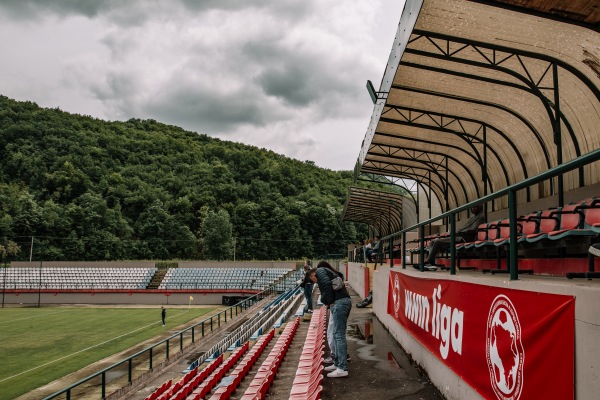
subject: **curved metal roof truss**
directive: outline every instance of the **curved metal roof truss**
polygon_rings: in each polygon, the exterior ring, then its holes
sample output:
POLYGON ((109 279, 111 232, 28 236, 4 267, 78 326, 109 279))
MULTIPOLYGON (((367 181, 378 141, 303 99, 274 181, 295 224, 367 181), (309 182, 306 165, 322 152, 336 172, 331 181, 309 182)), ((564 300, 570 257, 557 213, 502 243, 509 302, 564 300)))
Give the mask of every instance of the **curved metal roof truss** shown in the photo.
POLYGON ((385 236, 402 229, 403 211, 403 202, 406 198, 400 194, 351 186, 342 216, 342 220, 365 223, 377 232, 378 235, 385 236))
MULTIPOLYGON (((385 94, 376 104, 360 157, 360 172, 394 176, 408 176, 431 188, 445 209, 472 201, 486 194, 523 180, 600 147, 600 36, 596 31, 580 25, 591 18, 577 18, 577 24, 561 22, 505 7, 497 7, 497 2, 454 0, 407 0, 392 53, 379 92, 385 94)), ((559 193, 559 200, 565 190, 600 182, 600 169, 596 163, 518 193, 517 202, 522 203, 559 193)), ((579 10, 587 9, 582 0, 573 0, 568 7, 579 10)), ((505 199, 499 199, 493 208, 506 208, 505 199)))

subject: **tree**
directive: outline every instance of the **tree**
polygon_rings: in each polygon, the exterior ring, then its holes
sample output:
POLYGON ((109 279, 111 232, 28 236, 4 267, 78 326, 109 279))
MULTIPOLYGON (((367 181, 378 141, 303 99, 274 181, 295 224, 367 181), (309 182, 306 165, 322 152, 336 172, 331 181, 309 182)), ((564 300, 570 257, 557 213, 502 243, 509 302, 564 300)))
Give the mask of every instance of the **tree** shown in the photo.
POLYGON ((4 265, 5 267, 9 259, 15 257, 21 250, 19 245, 13 241, 9 240, 4 243, 5 244, 0 244, 0 256, 4 261, 4 265))
POLYGON ((228 260, 232 258, 232 227, 229 215, 225 210, 220 210, 216 212, 210 211, 202 223, 203 239, 202 237, 205 258, 212 260, 228 260))
MULTIPOLYGON (((313 163, 294 160, 264 149, 214 138, 155 121, 135 119, 111 122, 40 107, 33 102, 17 102, 0 95, 0 235, 28 247, 32 236, 43 245, 45 259, 86 260, 122 259, 223 259, 231 257, 231 236, 236 237, 236 258, 274 260, 344 252, 345 244, 367 237, 365 225, 340 223, 340 212, 353 177, 352 171, 332 171, 316 167, 313 163), (228 218, 228 225, 217 228, 231 231, 212 236, 214 230, 211 224, 217 215, 228 218)), ((24 251, 16 256, 26 260, 30 252, 24 251)), ((359 183, 371 187, 372 183, 359 183)))
POLYGON ((236 239, 236 259, 245 260, 252 260, 257 258, 256 250, 260 247, 258 237, 260 231, 259 210, 259 204, 252 202, 240 202, 236 207, 232 219, 232 223, 236 239))
POLYGON ((21 251, 20 246, 16 243, 10 240, 5 239, 4 244, 0 244, 0 258, 3 262, 3 271, 4 273, 2 279, 3 283, 2 292, 2 307, 4 307, 4 300, 6 281, 6 274, 5 274, 7 266, 9 260, 14 258, 21 251))
POLYGON ((135 230, 138 234, 140 240, 144 243, 139 246, 141 253, 138 258, 162 259, 165 260, 177 258, 190 259, 196 255, 196 238, 188 227, 177 222, 177 220, 165 210, 159 201, 155 201, 149 208, 140 214, 140 217, 136 223, 135 230))

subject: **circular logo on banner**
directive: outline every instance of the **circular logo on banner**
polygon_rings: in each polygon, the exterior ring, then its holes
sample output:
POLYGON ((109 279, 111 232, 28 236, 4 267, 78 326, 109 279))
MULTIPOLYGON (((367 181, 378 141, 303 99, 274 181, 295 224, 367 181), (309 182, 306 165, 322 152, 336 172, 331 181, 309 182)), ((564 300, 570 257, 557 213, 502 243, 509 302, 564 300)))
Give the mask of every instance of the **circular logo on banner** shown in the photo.
POLYGON ((397 318, 399 317, 400 301, 401 295, 400 284, 398 274, 395 274, 395 277, 393 285, 392 298, 393 300, 395 317, 397 318))
POLYGON ((515 307, 506 295, 498 295, 492 303, 488 316, 486 336, 486 355, 492 388, 499 400, 516 400, 520 398, 523 385, 524 352, 521 337, 521 327, 515 307))

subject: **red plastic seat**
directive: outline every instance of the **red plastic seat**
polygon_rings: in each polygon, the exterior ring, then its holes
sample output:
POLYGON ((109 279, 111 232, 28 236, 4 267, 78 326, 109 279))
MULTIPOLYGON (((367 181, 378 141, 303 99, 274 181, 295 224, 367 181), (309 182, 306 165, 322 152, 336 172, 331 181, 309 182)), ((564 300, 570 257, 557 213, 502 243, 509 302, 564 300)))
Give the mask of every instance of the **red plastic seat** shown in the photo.
MULTIPOLYGON (((477 249, 485 246, 494 246, 494 242, 499 236, 499 225, 501 221, 497 221, 488 224, 486 230, 485 240, 475 242, 474 245, 477 249)), ((479 232, 478 235, 479 237, 479 232)))
POLYGON ((585 209, 585 222, 586 226, 590 227, 595 233, 600 234, 600 201, 594 201, 589 207, 585 209))
POLYGON ((540 212, 536 212, 518 218, 521 227, 521 231, 522 235, 518 239, 518 243, 526 242, 526 238, 530 235, 538 234, 539 230, 539 220, 540 212))
POLYGON ((292 322, 288 323, 267 357, 260 366, 250 385, 242 397, 243 399, 258 398, 264 398, 273 380, 281 362, 288 349, 290 344, 299 324, 299 317, 292 322))
POLYGON ((325 308, 321 308, 314 312, 311 321, 309 332, 306 337, 297 371, 295 376, 290 398, 296 400, 315 399, 320 398, 320 393, 322 389, 320 384, 323 378, 322 372, 323 368, 322 364, 325 332, 326 312, 325 308))
POLYGON ((557 227, 559 222, 558 217, 554 213, 559 209, 549 209, 541 212, 536 218, 538 226, 538 232, 536 233, 525 236, 525 240, 529 243, 534 243, 547 238, 549 232, 555 231, 557 227))
POLYGON ((576 233, 572 232, 573 231, 581 230, 584 218, 583 211, 580 210, 581 203, 577 203, 575 204, 570 204, 565 206, 561 209, 549 214, 552 216, 560 215, 560 223, 558 229, 548 233, 548 238, 552 240, 557 240, 576 233))

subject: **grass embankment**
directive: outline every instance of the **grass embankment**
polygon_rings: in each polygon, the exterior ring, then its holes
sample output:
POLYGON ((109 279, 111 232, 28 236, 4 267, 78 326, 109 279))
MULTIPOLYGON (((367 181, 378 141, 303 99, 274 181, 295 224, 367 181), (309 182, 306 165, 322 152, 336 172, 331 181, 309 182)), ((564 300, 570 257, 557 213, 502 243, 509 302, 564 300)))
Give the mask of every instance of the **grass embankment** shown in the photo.
POLYGON ((212 308, 168 309, 166 328, 161 325, 159 308, 95 308, 0 308, 0 400, 13 399, 38 387, 76 371, 104 358, 129 348, 163 333, 168 329, 173 328, 210 312, 212 308))

